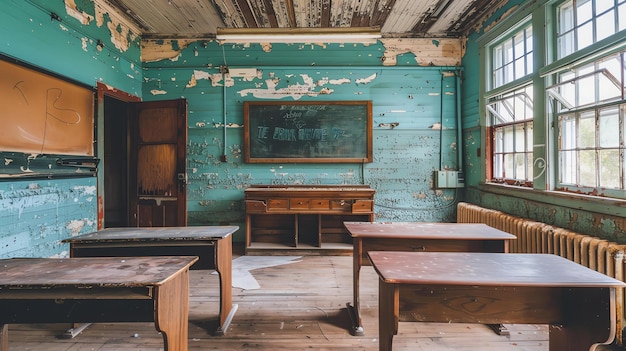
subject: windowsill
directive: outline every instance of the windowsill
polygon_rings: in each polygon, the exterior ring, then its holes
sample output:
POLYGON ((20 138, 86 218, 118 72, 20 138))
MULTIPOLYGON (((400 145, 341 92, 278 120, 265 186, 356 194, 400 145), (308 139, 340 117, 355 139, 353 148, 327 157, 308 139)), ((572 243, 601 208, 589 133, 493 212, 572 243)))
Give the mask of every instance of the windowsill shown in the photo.
POLYGON ((536 189, 490 183, 482 183, 476 188, 484 192, 515 197, 527 200, 539 202, 546 204, 590 212, 621 217, 625 217, 626 209, 626 200, 621 199, 601 197, 557 191, 540 190, 536 189))

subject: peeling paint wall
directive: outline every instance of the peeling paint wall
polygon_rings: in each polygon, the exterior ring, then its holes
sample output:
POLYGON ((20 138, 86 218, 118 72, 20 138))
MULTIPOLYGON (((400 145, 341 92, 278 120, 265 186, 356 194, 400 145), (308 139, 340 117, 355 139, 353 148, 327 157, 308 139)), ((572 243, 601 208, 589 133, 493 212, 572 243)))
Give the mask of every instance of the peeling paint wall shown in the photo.
MULTIPOLYGON (((90 0, 47 1, 43 0, 2 0, 0 4, 0 53, 92 87, 101 82, 141 97, 143 77, 141 66, 139 41, 130 28, 126 28, 102 9, 96 9, 90 0)), ((79 177, 81 178, 21 179, 1 179, 0 187, 0 257, 38 257, 67 256, 69 247, 59 242, 73 235, 90 232, 97 228, 97 186, 95 177, 79 177)), ((7 167, 17 167, 5 157, 0 165, 0 174, 4 174, 7 167)))
MULTIPOLYGON (((443 168, 457 169, 456 144, 456 67, 432 67, 435 57, 422 66, 411 48, 419 48, 420 40, 400 51, 395 40, 389 50, 384 43, 373 45, 315 45, 273 44, 270 51, 262 44, 221 45, 212 41, 186 42, 182 45, 159 41, 141 43, 150 52, 151 62, 146 62, 144 96, 146 100, 173 99, 183 97, 188 100, 189 121, 188 170, 188 207, 190 224, 244 224, 243 190, 252 184, 368 184, 376 189, 375 214, 377 220, 414 221, 454 221, 456 201, 460 198, 460 190, 435 190, 432 186, 432 172, 443 168), (374 162, 363 164, 249 164, 243 163, 243 101, 287 101, 373 100, 373 140, 374 162), (396 66, 389 66, 380 58, 393 52, 396 66), (229 74, 222 75, 218 67, 225 64, 229 74), (158 51, 162 56, 160 60, 154 60, 158 51), (227 162, 220 161, 225 154, 227 162)), ((455 60, 446 62, 460 62, 460 48, 455 60)), ((238 233, 235 240, 242 240, 242 233, 238 233)))
POLYGON ((131 94, 141 96, 143 74, 141 70, 139 37, 102 9, 96 8, 91 0, 72 0, 58 1, 36 0, 3 0, 0 5, 0 53, 16 58, 31 64, 94 87, 97 82, 103 82, 131 94), (51 19, 55 15, 59 19, 51 19))
POLYGON ((69 255, 67 244, 60 244, 60 240, 82 232, 86 233, 96 229, 96 189, 93 179, 87 178, 82 179, 48 180, 35 180, 0 183, 0 221, 3 229, 0 238, 0 258, 19 257, 49 257, 56 256, 65 257, 69 255))

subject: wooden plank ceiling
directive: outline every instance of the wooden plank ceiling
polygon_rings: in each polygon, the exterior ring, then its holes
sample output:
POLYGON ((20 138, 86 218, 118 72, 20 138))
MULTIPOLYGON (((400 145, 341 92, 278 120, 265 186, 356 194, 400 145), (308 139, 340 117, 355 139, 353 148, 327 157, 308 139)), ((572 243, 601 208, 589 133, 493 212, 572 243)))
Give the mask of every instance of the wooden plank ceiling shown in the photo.
POLYGON ((120 14, 139 28, 144 39, 155 38, 214 38, 217 28, 320 28, 379 27, 383 38, 405 38, 438 37, 458 38, 464 36, 477 24, 504 4, 506 0, 493 1, 487 0, 141 0, 95 0, 96 2, 118 10, 120 14))

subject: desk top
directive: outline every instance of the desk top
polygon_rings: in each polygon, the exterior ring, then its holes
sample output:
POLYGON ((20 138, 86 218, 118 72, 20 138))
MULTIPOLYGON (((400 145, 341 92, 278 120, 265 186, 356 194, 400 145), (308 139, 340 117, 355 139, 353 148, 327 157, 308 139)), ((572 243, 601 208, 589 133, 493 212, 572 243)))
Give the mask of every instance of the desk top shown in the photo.
POLYGON ((129 257, 69 258, 65 259, 47 258, 25 258, 0 260, 0 292, 9 290, 24 289, 59 288, 67 287, 78 288, 90 288, 135 287, 160 286, 172 276, 189 268, 199 258, 191 256, 160 256, 158 257, 129 257))
POLYGON ((501 286, 573 287, 626 287, 624 283, 559 256, 550 254, 483 253, 419 252, 369 251, 369 256, 373 266, 381 278, 388 283, 452 285, 501 286))
POLYGON ((481 223, 467 223, 413 222, 344 222, 344 225, 353 238, 381 238, 430 239, 461 240, 509 240, 518 239, 513 235, 481 223))
POLYGON ((227 237, 240 228, 237 226, 190 226, 186 227, 139 227, 109 228, 103 229, 96 232, 85 234, 62 240, 62 242, 69 243, 108 242, 126 242, 131 241, 135 242, 150 241, 181 241, 204 240, 219 240, 227 237))

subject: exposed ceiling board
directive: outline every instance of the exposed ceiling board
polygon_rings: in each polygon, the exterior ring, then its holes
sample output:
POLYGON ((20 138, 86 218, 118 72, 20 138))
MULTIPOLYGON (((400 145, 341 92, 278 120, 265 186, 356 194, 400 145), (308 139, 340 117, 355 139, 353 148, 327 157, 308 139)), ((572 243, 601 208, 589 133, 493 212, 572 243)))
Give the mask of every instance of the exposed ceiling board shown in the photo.
POLYGON ((389 38, 416 37, 449 37, 456 38, 462 36, 485 16, 501 6, 506 0, 495 1, 481 0, 286 0, 93 0, 97 3, 107 4, 109 8, 118 9, 120 14, 141 31, 140 35, 144 38, 214 38, 217 28, 312 28, 379 27, 383 37, 389 38))

